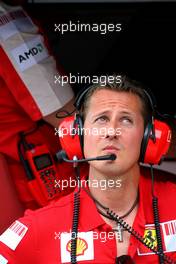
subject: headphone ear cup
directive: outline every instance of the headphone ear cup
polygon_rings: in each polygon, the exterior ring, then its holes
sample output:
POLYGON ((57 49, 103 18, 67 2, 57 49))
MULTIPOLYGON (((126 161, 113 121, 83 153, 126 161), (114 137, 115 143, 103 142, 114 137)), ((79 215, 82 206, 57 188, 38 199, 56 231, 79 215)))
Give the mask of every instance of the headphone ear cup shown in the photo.
POLYGON ((145 129, 141 145, 140 158, 140 162, 144 163, 145 155, 147 147, 148 141, 149 141, 149 137, 152 131, 152 123, 148 123, 145 128, 145 129))
POLYGON ((78 114, 76 117, 76 120, 74 116, 72 116, 66 117, 61 123, 59 127, 59 134, 61 147, 66 153, 68 157, 68 158, 72 160, 75 155, 78 159, 82 159, 83 157, 83 139, 82 132, 83 134, 82 123, 82 119, 78 114))
POLYGON ((144 133, 144 137, 141 146, 141 162, 154 165, 159 163, 161 160, 163 156, 165 156, 168 151, 170 145, 171 139, 171 130, 169 126, 165 123, 161 121, 155 119, 154 121, 154 125, 155 141, 152 137, 152 125, 150 122, 147 126, 144 133))

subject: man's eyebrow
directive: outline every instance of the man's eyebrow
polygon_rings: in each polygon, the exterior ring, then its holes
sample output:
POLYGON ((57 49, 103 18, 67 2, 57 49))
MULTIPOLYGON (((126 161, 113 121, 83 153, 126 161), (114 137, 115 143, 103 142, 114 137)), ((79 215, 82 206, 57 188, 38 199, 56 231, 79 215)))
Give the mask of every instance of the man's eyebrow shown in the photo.
POLYGON ((92 118, 98 117, 98 116, 102 115, 107 114, 111 111, 109 110, 103 110, 105 111, 100 111, 94 114, 92 114, 92 118))
POLYGON ((121 114, 132 115, 134 114, 132 111, 128 110, 126 111, 122 111, 118 112, 121 114))
MULTIPOLYGON (((95 113, 92 114, 91 119, 93 119, 102 115, 104 115, 112 112, 110 111, 112 110, 103 110, 105 111, 100 111, 94 114, 95 113)), ((121 115, 125 115, 132 116, 135 114, 131 111, 129 110, 121 110, 123 111, 119 111, 120 116, 121 115)))

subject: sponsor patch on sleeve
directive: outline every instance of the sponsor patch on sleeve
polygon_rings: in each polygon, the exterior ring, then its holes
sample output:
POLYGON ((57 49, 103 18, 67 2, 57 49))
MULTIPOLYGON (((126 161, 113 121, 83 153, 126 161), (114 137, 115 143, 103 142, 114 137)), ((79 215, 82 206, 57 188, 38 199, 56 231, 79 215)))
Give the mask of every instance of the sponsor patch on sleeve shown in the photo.
POLYGON ((174 221, 169 221, 161 224, 162 228, 163 235, 164 239, 164 244, 166 252, 171 252, 176 251, 176 220, 172 220, 174 221))
POLYGON ((38 36, 27 42, 23 43, 19 46, 12 50, 11 49, 11 53, 21 72, 22 72, 30 68, 34 65, 35 65, 49 56, 48 52, 44 44, 44 42, 41 36, 39 34, 38 36))
POLYGON ((9 261, 0 254, 0 264, 7 264, 8 262, 9 261))
MULTIPOLYGON (((25 225, 18 221, 15 221, 0 237, 0 241, 6 245, 13 250, 15 250, 18 245, 25 235, 28 229, 25 225)), ((0 263, 1 264, 1 261, 0 263)))

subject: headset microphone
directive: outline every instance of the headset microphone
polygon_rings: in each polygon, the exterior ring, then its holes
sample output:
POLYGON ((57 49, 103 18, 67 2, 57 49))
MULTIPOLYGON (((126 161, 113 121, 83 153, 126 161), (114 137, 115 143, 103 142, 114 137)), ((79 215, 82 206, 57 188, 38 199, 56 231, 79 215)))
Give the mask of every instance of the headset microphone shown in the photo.
POLYGON ((68 158, 65 151, 63 150, 59 151, 57 154, 56 152, 56 157, 58 161, 62 161, 62 160, 66 162, 72 163, 83 162, 98 160, 114 160, 116 159, 116 155, 115 154, 111 154, 102 156, 92 157, 94 158, 81 159, 77 159, 77 158, 75 155, 73 158, 73 160, 68 159, 68 158), (75 160, 74 158, 75 157, 75 160))

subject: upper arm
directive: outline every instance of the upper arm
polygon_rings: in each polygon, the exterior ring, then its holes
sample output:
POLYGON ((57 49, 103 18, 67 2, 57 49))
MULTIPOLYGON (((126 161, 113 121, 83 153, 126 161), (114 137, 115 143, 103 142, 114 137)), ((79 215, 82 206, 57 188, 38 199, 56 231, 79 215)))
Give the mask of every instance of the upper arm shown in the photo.
POLYGON ((5 20, 6 33, 3 33, 3 25, 0 25, 0 61, 1 75, 17 102, 34 121, 38 120, 51 114, 66 105, 73 97, 73 92, 69 84, 62 85, 61 83, 55 83, 55 76, 59 74, 57 69, 55 60, 47 48, 43 36, 39 32, 38 28, 20 7, 15 17, 16 23, 12 19, 11 23, 5 20), (24 20, 20 20, 22 15, 24 20))

